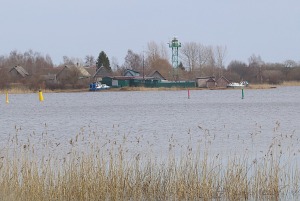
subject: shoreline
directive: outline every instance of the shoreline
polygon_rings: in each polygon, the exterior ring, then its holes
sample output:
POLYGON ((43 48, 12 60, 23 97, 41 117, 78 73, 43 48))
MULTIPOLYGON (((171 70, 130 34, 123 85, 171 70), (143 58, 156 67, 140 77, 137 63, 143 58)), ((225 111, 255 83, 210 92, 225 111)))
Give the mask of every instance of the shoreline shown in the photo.
MULTIPOLYGON (((162 87, 158 88, 138 87, 125 87, 121 88, 111 88, 107 90, 97 91, 94 92, 117 92, 138 91, 168 91, 189 90, 238 90, 242 88, 217 88, 219 87, 213 88, 200 88, 196 87, 190 88, 182 88, 174 87, 170 88, 162 87)), ((251 84, 248 86, 243 89, 251 89, 249 90, 255 89, 275 89, 279 87, 281 87, 300 86, 300 82, 285 82, 281 84, 277 85, 265 84, 251 84)), ((86 92, 90 92, 88 88, 83 88, 85 89, 57 89, 53 90, 47 89, 42 89, 43 94, 44 93, 75 93, 86 92)), ((0 90, 0 94, 7 94, 5 93, 14 94, 21 94, 34 93, 38 93, 38 90, 32 90, 21 88, 13 88, 8 90, 2 89, 0 90)))

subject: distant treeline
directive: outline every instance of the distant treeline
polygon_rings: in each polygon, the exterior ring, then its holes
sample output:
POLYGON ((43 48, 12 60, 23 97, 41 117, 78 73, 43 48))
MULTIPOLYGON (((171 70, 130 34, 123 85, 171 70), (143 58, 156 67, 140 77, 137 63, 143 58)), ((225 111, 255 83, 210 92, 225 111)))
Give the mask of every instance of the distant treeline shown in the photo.
MULTIPOLYGON (((68 65, 79 66, 87 68, 95 68, 95 70, 104 65, 108 69, 112 71, 113 75, 122 75, 125 69, 131 69, 146 75, 156 70, 169 80, 174 80, 172 65, 169 56, 170 49, 164 44, 158 44, 150 41, 147 45, 147 49, 140 53, 136 53, 129 49, 124 59, 124 63, 120 65, 115 57, 111 57, 110 61, 104 51, 101 50, 96 60, 93 55, 88 55, 83 59, 63 56, 63 62, 58 65, 54 65, 49 55, 44 56, 41 53, 30 50, 23 53, 16 51, 10 52, 8 56, 0 56, 0 88, 6 88, 14 84, 18 83, 31 89, 46 88, 53 88, 53 83, 49 84, 44 80, 45 75, 54 75, 64 66, 68 65), (15 66, 21 66, 28 72, 29 76, 23 79, 10 76, 10 70, 15 66)), ((249 57, 248 63, 236 60, 231 61, 227 66, 224 66, 227 51, 226 47, 220 46, 215 47, 211 46, 205 46, 201 44, 190 42, 182 45, 179 49, 179 57, 178 74, 180 80, 194 80, 196 77, 215 76, 217 80, 219 77, 224 76, 230 81, 239 82, 245 80, 251 83, 260 83, 279 84, 284 81, 300 81, 300 63, 292 60, 287 60, 280 63, 268 63, 263 61, 260 56, 253 55, 249 57)), ((86 87, 85 85, 75 85, 77 77, 69 78, 73 88, 86 87)), ((56 88, 63 88, 67 86, 65 82, 64 85, 57 84, 56 88)), ((75 72, 73 76, 78 76, 75 72)))

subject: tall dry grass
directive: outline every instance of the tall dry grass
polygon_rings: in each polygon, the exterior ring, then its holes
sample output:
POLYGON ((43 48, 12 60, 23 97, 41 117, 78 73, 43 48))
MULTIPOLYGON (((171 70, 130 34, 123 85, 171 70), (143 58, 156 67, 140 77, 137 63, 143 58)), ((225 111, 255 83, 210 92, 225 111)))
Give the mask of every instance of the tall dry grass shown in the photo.
POLYGON ((10 89, 4 89, 0 90, 0 94, 6 94, 4 93, 15 94, 19 94, 32 93, 33 91, 26 88, 12 88, 10 89))
MULTIPOLYGON (((76 145, 83 138, 78 134, 68 142, 72 148, 70 152, 62 156, 58 156, 45 150, 36 151, 36 145, 31 143, 31 138, 21 143, 17 135, 9 139, 7 147, 0 148, 0 200, 246 200, 250 199, 261 200, 267 198, 271 200, 278 200, 286 194, 297 194, 299 190, 299 171, 296 167, 288 163, 282 163, 280 151, 277 146, 280 141, 273 141, 263 158, 253 160, 245 153, 244 155, 228 156, 228 158, 216 157, 211 157, 208 148, 204 151, 187 149, 179 157, 175 149, 170 149, 166 160, 158 161, 150 154, 133 154, 126 151, 126 145, 113 142, 108 147, 103 147, 93 139, 85 151, 75 149, 76 145)), ((49 146, 52 142, 46 142, 49 146)))
POLYGON ((300 81, 285 81, 281 84, 284 86, 300 86, 300 81))

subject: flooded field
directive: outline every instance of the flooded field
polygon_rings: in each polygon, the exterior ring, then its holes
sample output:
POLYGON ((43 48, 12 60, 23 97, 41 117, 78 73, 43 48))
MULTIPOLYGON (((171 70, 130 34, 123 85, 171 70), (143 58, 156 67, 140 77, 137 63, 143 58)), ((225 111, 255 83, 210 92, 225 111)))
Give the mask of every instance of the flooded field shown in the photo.
MULTIPOLYGON (((300 136, 300 87, 286 87, 277 89, 263 90, 245 90, 245 99, 241 99, 241 90, 221 90, 191 91, 191 98, 187 99, 187 91, 112 92, 98 93, 48 93, 44 94, 45 101, 40 103, 37 94, 13 94, 9 95, 10 104, 6 104, 4 95, 0 110, 1 130, 0 135, 2 146, 6 144, 7 139, 18 130, 20 140, 34 134, 38 136, 46 132, 51 140, 62 144, 74 137, 81 132, 95 132, 108 138, 115 138, 127 136, 132 139, 141 138, 141 143, 148 142, 153 145, 153 149, 160 150, 164 153, 169 144, 171 138, 176 140, 179 145, 186 145, 188 141, 195 142, 206 139, 214 140, 212 150, 219 153, 237 152, 246 148, 250 150, 255 146, 255 150, 263 151, 267 149, 276 134, 293 135, 294 144, 300 136)), ((133 150, 139 147, 133 146, 133 150)))
POLYGON ((128 160, 141 159, 152 160, 160 164, 171 158, 180 159, 190 154, 199 156, 198 160, 203 160, 207 156, 207 164, 216 159, 225 166, 234 158, 247 159, 246 166, 263 160, 270 156, 276 156, 276 160, 280 158, 280 168, 289 167, 288 172, 294 173, 296 165, 299 165, 300 153, 299 139, 300 135, 300 87, 281 87, 276 89, 260 90, 245 90, 245 99, 241 98, 241 90, 199 90, 191 91, 190 100, 186 90, 178 91, 113 92, 61 93, 44 93, 44 102, 39 102, 38 94, 9 94, 10 103, 6 105, 4 94, 0 106, 0 120, 1 124, 0 139, 1 150, 17 147, 24 149, 31 147, 37 156, 49 155, 63 161, 70 152, 83 153, 89 153, 102 148, 109 153, 113 150, 124 152, 128 160))

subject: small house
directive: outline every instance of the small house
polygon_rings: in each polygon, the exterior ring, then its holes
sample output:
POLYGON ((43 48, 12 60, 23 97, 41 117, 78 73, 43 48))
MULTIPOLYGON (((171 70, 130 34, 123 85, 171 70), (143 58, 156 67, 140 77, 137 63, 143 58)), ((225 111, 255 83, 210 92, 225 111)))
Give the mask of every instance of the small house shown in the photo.
POLYGON ((89 82, 91 76, 85 68, 81 66, 69 65, 65 65, 56 75, 56 79, 58 82, 59 83, 67 83, 76 84, 74 83, 80 84, 84 84, 85 82, 89 82))
POLYGON ((97 81, 102 81, 102 78, 112 76, 112 71, 109 69, 103 66, 101 66, 101 67, 97 69, 93 77, 94 81, 99 82, 97 81))
POLYGON ((228 79, 223 76, 221 76, 216 82, 217 87, 222 88, 226 88, 227 86, 230 82, 228 79))

